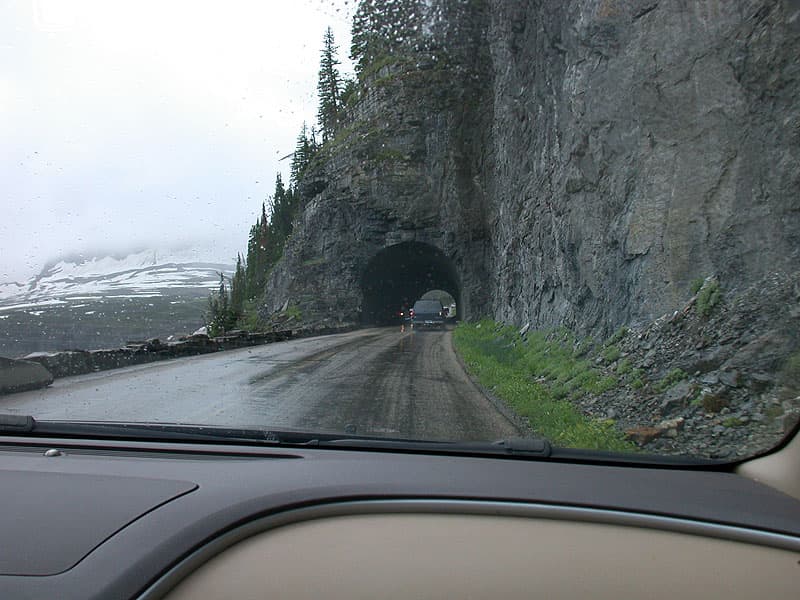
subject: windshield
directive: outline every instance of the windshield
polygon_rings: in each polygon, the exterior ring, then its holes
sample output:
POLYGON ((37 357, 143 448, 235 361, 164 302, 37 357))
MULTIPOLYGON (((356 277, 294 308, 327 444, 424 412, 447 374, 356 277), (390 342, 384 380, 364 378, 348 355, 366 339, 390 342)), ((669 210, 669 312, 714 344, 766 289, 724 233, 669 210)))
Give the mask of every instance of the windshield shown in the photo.
POLYGON ((175 1, 23 0, 0 3, 0 413, 51 421, 181 424, 457 442, 539 437, 556 446, 694 458, 739 459, 772 449, 797 427, 800 411, 800 9, 795 1, 743 0, 683 3, 595 0, 552 2, 415 0, 175 1))
POLYGON ((423 300, 416 302, 414 306, 414 311, 417 313, 428 312, 432 312, 439 313, 442 309, 442 304, 438 301, 423 300))

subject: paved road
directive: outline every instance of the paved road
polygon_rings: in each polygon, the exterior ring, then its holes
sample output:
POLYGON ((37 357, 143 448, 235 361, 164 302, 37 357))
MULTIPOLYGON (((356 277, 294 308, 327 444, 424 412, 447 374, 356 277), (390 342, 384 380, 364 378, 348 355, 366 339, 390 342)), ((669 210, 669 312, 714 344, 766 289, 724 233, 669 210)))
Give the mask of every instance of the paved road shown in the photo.
POLYGON ((154 421, 266 428, 284 428, 342 432, 346 426, 355 426, 356 433, 430 439, 488 440, 520 435, 516 428, 489 403, 464 374, 451 347, 451 332, 400 332, 395 328, 361 330, 345 334, 303 339, 56 380, 50 388, 0 397, 0 411, 15 414, 30 414, 40 419, 154 421))

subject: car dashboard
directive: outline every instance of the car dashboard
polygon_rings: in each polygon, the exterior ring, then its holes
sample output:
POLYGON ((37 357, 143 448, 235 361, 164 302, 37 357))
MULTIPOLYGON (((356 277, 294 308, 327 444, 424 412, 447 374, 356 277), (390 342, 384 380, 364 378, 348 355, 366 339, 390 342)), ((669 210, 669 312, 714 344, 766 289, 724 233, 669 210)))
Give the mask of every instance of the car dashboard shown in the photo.
POLYGON ((540 598, 587 596, 602 598, 791 596, 800 580, 800 500, 731 472, 690 467, 626 465, 379 451, 99 440, 35 439, 4 437, 0 450, 3 543, 0 547, 0 598, 309 598, 508 597, 540 598))

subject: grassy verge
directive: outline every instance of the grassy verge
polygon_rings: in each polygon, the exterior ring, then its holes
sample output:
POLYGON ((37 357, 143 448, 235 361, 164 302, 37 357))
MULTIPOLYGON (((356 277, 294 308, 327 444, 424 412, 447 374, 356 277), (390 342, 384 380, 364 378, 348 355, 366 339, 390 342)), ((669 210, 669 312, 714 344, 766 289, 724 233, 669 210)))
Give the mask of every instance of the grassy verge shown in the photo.
POLYGON ((570 400, 587 393, 601 393, 616 386, 618 382, 615 378, 602 375, 586 356, 586 345, 576 340, 568 331, 530 332, 524 340, 512 327, 504 327, 488 319, 477 323, 461 323, 454 332, 455 347, 470 371, 482 385, 504 401, 519 414, 528 418, 536 433, 548 439, 556 446, 619 451, 636 451, 636 447, 624 439, 623 434, 615 428, 613 420, 593 420, 581 414, 570 400))

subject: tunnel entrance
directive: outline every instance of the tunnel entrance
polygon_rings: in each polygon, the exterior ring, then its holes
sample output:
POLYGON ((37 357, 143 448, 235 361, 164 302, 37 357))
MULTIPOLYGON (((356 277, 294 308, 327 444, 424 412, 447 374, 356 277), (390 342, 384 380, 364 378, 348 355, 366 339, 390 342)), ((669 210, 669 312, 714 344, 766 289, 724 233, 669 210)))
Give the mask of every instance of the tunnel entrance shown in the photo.
POLYGON ((460 298, 459 277, 453 262, 439 249, 431 245, 418 242, 404 242, 384 249, 372 258, 365 269, 360 282, 363 296, 362 313, 362 323, 367 324, 390 324, 398 321, 398 311, 404 302, 411 306, 427 292, 434 290, 442 290, 454 297, 456 305, 461 306, 460 298))

